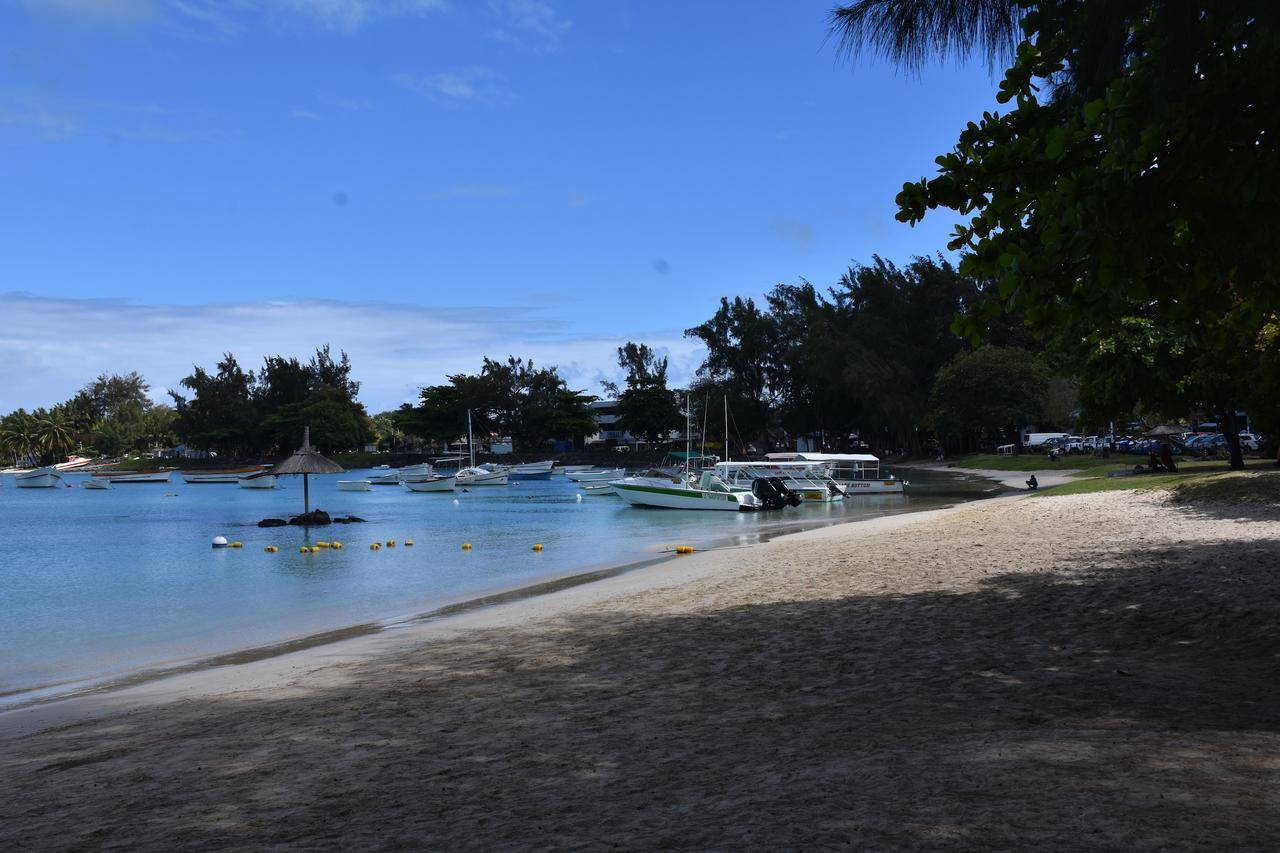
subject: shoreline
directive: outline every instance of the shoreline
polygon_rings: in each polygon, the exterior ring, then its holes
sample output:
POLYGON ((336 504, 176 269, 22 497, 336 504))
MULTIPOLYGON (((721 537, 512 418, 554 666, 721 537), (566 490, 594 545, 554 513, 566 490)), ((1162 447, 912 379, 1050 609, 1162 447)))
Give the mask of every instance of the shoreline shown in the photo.
MULTIPOLYGON (((227 676, 207 679, 221 693, 231 688, 237 671, 298 655, 330 660, 341 658, 343 648, 361 641, 402 635, 411 629, 435 625, 496 608, 510 607, 622 576, 654 569, 671 562, 690 560, 692 556, 761 546, 784 538, 901 518, 906 519, 958 509, 970 504, 1010 497, 1006 494, 955 502, 927 509, 887 508, 873 515, 841 520, 817 519, 805 523, 803 519, 779 520, 772 528, 760 531, 755 542, 736 543, 737 535, 714 536, 693 555, 679 555, 673 549, 621 564, 578 568, 524 584, 500 587, 422 611, 395 615, 360 623, 344 625, 268 643, 223 651, 164 664, 18 689, 0 695, 0 741, 29 734, 54 725, 99 717, 129 706, 130 696, 148 697, 143 702, 166 701, 165 683, 179 678, 200 681, 203 674, 214 673, 227 676), (328 658, 326 648, 339 658, 328 658), (50 709, 48 724, 43 709, 50 709), (15 696, 31 697, 12 701, 15 696)), ((255 683, 256 672, 244 672, 246 682, 255 683)), ((352 659, 368 659, 362 649, 352 659)))

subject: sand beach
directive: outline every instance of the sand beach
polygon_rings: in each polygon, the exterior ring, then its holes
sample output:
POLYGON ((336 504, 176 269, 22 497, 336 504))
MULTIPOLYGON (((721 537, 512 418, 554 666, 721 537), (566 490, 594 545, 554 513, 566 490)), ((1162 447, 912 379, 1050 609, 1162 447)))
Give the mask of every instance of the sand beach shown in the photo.
POLYGON ((17 850, 644 849, 1270 850, 1280 836, 1280 511, 1274 504, 1174 503, 1163 493, 1110 492, 1057 497, 1019 496, 811 531, 752 546, 694 554, 587 585, 289 655, 18 711, 0 717, 0 847, 17 850))

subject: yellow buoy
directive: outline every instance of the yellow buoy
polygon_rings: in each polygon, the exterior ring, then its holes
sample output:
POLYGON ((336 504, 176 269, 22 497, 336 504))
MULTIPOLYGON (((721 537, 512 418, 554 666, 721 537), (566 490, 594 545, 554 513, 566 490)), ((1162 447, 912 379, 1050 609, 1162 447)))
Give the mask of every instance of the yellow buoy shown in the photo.
POLYGON ((337 550, 341 550, 344 544, 339 541, 335 541, 331 543, 331 548, 337 550))
POLYGON ((310 553, 310 548, 307 546, 302 546, 298 549, 300 553, 310 553))
POLYGON ((312 546, 311 550, 313 554, 314 553, 319 553, 321 550, 319 546, 312 546))
POLYGON ((470 543, 464 543, 460 546, 462 550, 471 550, 472 548, 472 544, 470 543))
POLYGON ((685 545, 677 545, 674 551, 678 554, 690 554, 695 552, 695 548, 691 546, 685 545))
POLYGON ((234 548, 243 548, 243 542, 239 541, 235 541, 231 543, 229 547, 234 548))
POLYGON ((321 549, 326 549, 330 547, 330 543, 326 541, 320 541, 316 543, 316 547, 323 548, 321 549))
POLYGON ((387 547, 395 547, 396 545, 396 541, 394 540, 387 540, 385 544, 386 544, 387 547))
POLYGON ((278 548, 275 546, 269 545, 264 547, 264 551, 268 553, 274 553, 278 551, 278 548))
POLYGON ((403 544, 407 547, 412 546, 414 545, 414 541, 411 539, 406 539, 403 544))
POLYGON ((532 551, 539 552, 543 550, 543 545, 540 543, 535 543, 532 547, 532 551))
POLYGON ((381 546, 379 543, 372 543, 370 546, 370 550, 380 550, 381 546))

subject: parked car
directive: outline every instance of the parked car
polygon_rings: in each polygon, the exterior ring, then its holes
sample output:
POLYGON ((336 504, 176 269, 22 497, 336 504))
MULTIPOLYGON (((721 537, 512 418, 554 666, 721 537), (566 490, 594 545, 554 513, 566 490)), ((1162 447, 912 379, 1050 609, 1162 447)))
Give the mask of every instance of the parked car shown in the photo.
POLYGON ((1239 437, 1242 450, 1256 452, 1262 450, 1263 440, 1259 435, 1241 431, 1239 437))

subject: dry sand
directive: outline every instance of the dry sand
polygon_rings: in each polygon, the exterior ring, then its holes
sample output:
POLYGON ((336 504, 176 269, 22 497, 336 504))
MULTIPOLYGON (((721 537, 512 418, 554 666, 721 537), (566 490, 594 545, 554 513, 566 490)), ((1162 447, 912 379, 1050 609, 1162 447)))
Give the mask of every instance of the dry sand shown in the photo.
POLYGON ((1002 499, 941 512, 824 529, 744 549, 700 554, 586 587, 384 637, 172 683, 108 703, 70 703, 8 718, 10 733, 62 720, 57 727, 0 741, 0 849, 793 849, 1275 850, 1280 838, 1280 518, 1276 506, 1172 505, 1158 495, 1110 494, 1002 499))

